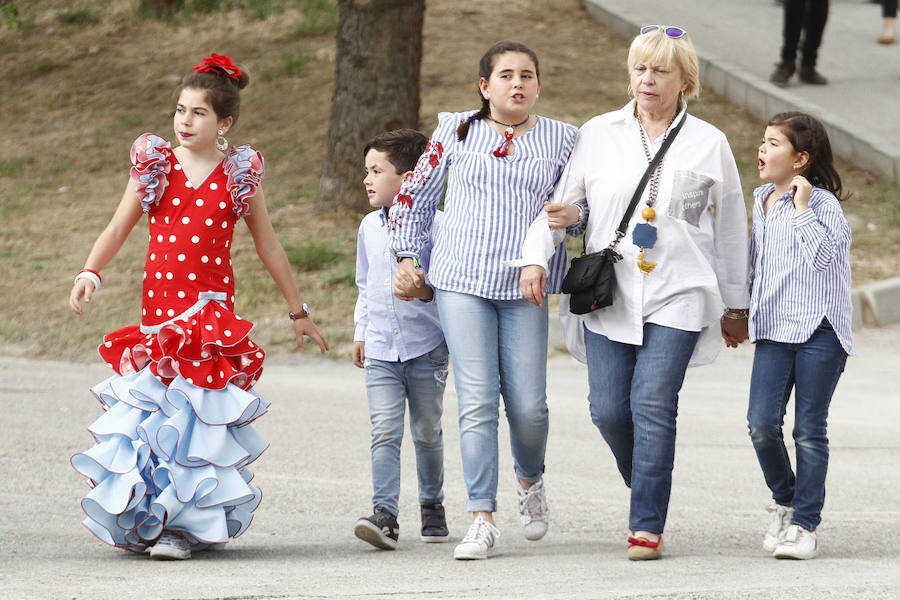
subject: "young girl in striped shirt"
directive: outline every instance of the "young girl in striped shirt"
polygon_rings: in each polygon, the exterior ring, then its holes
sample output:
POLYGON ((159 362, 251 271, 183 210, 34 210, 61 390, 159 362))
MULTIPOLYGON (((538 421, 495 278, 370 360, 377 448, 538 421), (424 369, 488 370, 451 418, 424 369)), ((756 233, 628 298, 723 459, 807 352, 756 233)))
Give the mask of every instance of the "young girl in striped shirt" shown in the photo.
POLYGON ((561 243, 551 261, 545 281, 542 267, 524 268, 511 265, 519 256, 524 236, 547 202, 573 148, 576 130, 572 125, 530 114, 541 88, 536 54, 522 44, 502 41, 488 50, 479 64, 481 110, 438 114, 438 125, 412 176, 404 183, 391 210, 391 248, 400 262, 394 280, 417 277, 414 262, 426 244, 439 200, 444 199, 444 217, 433 247, 428 279, 435 291, 435 298, 453 366, 459 409, 460 445, 468 498, 467 508, 475 520, 454 553, 456 560, 484 559, 496 549, 499 531, 493 523, 498 482, 498 444, 499 396, 503 395, 514 461, 519 512, 527 540, 539 540, 547 531, 547 507, 542 476, 548 429, 546 382, 548 316, 546 302, 538 300, 546 293, 559 293, 566 265, 566 250, 561 243), (538 301, 530 302, 536 288, 538 301))
POLYGON ((748 414, 749 432, 766 482, 772 493, 771 522, 762 546, 777 558, 808 559, 818 555, 817 528, 824 502, 828 452, 826 424, 829 405, 848 355, 853 355, 851 332, 851 273, 849 259, 851 232, 841 208, 841 180, 834 168, 831 146, 822 123, 804 113, 790 112, 776 115, 768 123, 758 154, 759 177, 768 182, 755 190, 750 254, 753 271, 749 327, 750 339, 755 345, 748 414), (793 388, 795 400, 796 475, 792 469, 782 436, 783 418, 793 388))

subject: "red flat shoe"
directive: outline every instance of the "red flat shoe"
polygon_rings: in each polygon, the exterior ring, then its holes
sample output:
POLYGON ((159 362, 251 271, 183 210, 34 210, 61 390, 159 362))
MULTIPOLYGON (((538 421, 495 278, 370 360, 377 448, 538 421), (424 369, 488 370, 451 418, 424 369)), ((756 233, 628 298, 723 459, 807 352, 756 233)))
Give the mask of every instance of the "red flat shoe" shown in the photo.
POLYGON ((663 549, 662 535, 656 542, 651 541, 644 537, 637 538, 633 537, 628 537, 628 560, 655 560, 661 558, 663 549))

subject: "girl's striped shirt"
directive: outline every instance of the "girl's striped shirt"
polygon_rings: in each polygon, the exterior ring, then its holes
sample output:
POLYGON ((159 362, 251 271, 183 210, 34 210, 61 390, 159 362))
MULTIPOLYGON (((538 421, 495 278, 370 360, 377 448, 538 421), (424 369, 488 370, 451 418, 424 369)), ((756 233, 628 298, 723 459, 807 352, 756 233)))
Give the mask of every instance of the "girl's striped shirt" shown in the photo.
POLYGON ((762 339, 785 343, 802 343, 808 340, 824 318, 828 319, 846 352, 853 356, 852 333, 851 272, 849 258, 851 230, 836 197, 825 189, 814 187, 811 193, 808 210, 797 214, 790 191, 774 201, 767 215, 764 209, 766 199, 775 188, 772 182, 754 190, 753 225, 750 243, 750 257, 753 270, 749 328, 751 341, 762 339))
MULTIPOLYGON (((438 115, 438 124, 411 177, 404 183, 390 211, 392 252, 397 256, 418 256, 428 239, 432 220, 442 197, 444 201, 444 216, 432 253, 429 281, 438 289, 502 300, 523 298, 518 284, 521 268, 505 264, 519 258, 521 246, 529 227, 550 197, 574 145, 576 127, 539 116, 533 128, 513 141, 515 152, 511 156, 497 157, 492 154, 504 139, 483 120, 472 121, 466 140, 457 141, 456 128, 475 111, 463 113, 442 113, 438 115)), ((566 266, 565 244, 560 244, 548 266, 547 293, 559 293, 566 266)))

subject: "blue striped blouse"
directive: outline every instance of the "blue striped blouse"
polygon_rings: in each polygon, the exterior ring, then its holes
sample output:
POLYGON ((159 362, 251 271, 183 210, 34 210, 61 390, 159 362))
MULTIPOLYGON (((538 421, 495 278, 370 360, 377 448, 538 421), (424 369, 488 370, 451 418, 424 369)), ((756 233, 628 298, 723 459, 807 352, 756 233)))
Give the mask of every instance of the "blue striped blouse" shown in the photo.
POLYGON ((767 216, 764 209, 765 201, 774 188, 773 182, 757 188, 754 192, 753 225, 750 243, 750 256, 753 269, 749 329, 751 342, 762 339, 785 343, 802 343, 808 340, 824 317, 830 322, 846 352, 853 356, 852 337, 851 271, 849 259, 852 232, 835 195, 821 188, 814 187, 809 200, 809 209, 801 213, 796 212, 791 191, 774 201, 767 216))
MULTIPOLYGON (((433 247, 429 280, 438 289, 502 300, 522 298, 519 286, 520 268, 504 264, 519 258, 521 246, 529 227, 550 198, 573 147, 576 131, 574 126, 542 117, 531 130, 514 139, 515 153, 507 157, 495 157, 492 153, 504 139, 482 120, 472 121, 466 140, 457 141, 456 127, 475 111, 463 113, 439 113, 437 126, 411 177, 402 187, 390 211, 392 252, 398 256, 417 256, 427 242, 432 220, 443 195, 444 217, 433 247)), ((566 266, 565 243, 559 245, 549 264, 547 283, 547 293, 559 293, 566 266)))

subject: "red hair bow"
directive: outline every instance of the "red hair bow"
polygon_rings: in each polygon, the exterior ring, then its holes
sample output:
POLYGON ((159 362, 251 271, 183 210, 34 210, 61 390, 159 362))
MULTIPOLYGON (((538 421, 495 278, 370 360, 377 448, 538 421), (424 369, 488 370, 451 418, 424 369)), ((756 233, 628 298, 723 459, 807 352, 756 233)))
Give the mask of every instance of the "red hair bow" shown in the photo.
POLYGON ((211 56, 202 59, 203 64, 192 66, 198 72, 220 72, 237 81, 242 74, 241 72, 228 56, 212 53, 211 56))

